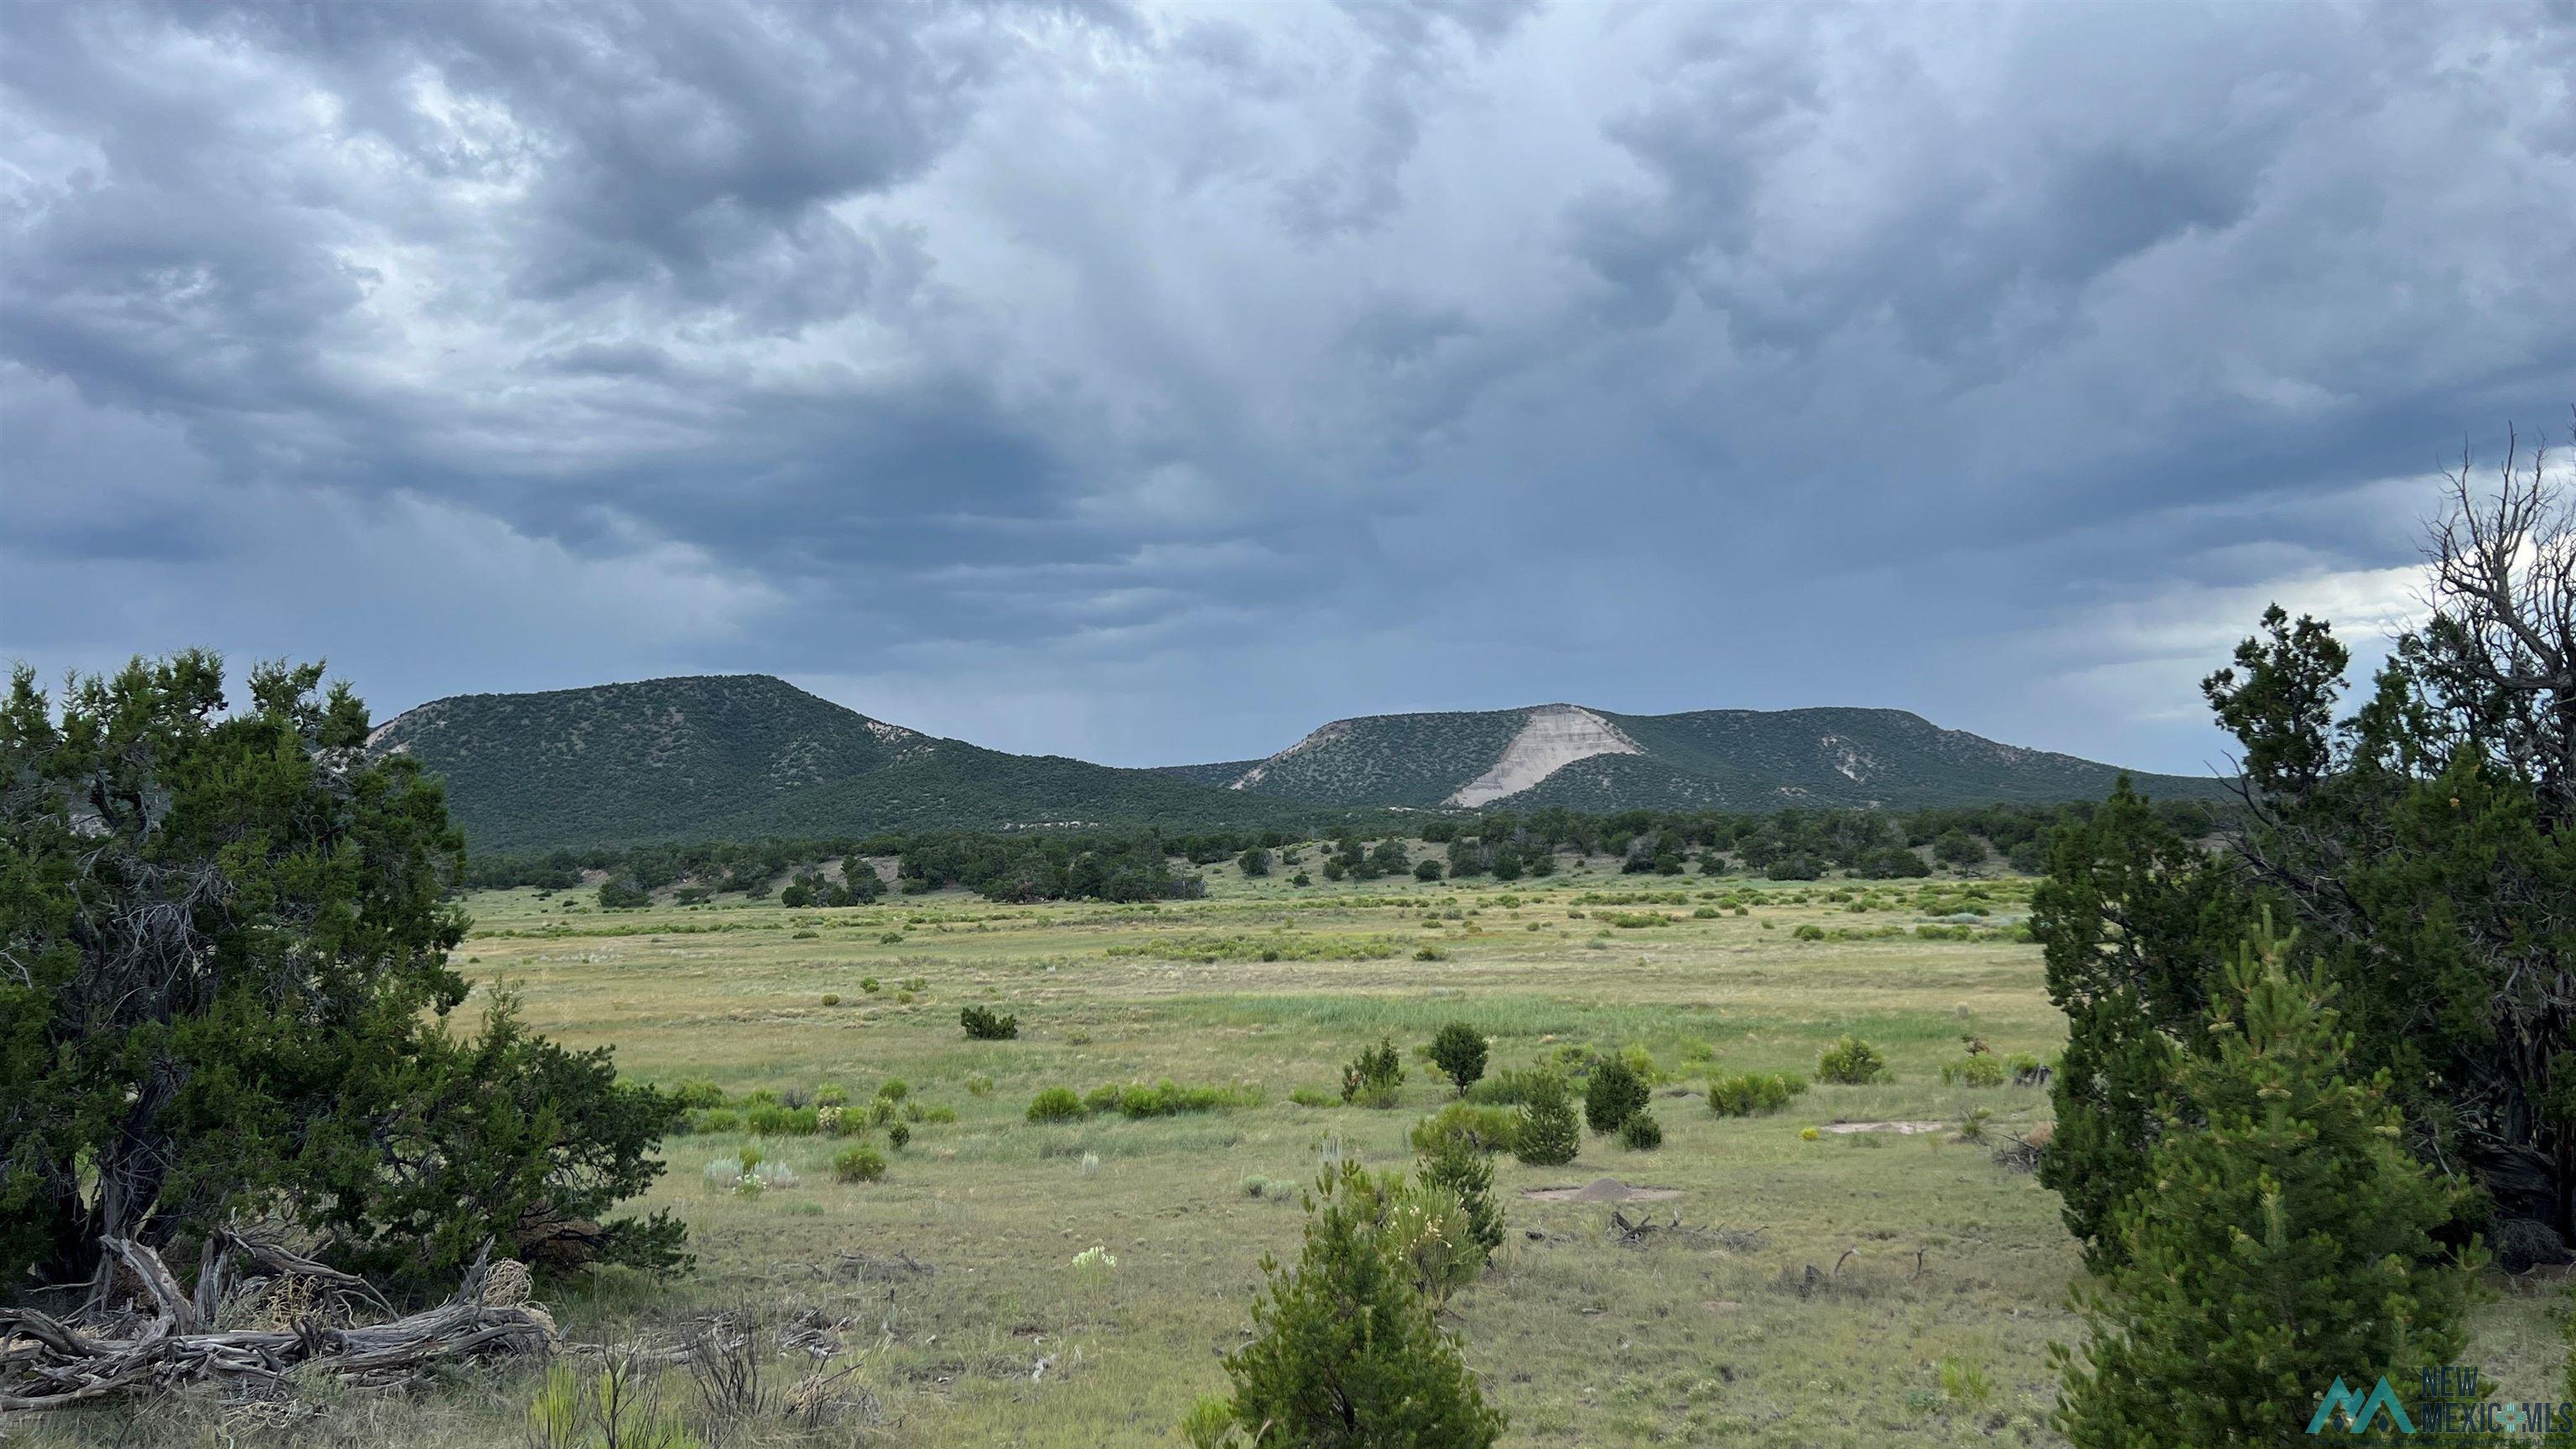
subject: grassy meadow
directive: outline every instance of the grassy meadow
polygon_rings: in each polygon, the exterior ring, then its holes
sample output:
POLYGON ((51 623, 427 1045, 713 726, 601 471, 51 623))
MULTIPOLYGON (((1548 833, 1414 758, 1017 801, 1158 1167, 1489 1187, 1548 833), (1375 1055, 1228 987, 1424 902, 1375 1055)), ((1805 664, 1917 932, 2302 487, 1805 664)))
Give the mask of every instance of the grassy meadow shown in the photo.
MULTIPOLYGON (((1992 1144, 2047 1120, 2044 1089, 1942 1085, 1968 1034, 2002 1054, 2055 1052, 2063 1024, 2044 996, 2037 948, 2017 939, 2028 881, 1768 883, 1617 875, 1609 861, 1568 862, 1555 878, 1511 883, 1384 881, 1298 888, 1213 866, 1206 901, 1008 906, 949 892, 833 911, 745 901, 601 914, 586 896, 493 893, 470 899, 469 975, 520 992, 532 1025, 573 1046, 612 1045, 629 1076, 806 1094, 830 1083, 862 1103, 894 1079, 919 1114, 878 1182, 836 1182, 831 1159, 853 1139, 709 1132, 668 1142, 669 1171, 648 1198, 690 1222, 699 1269, 666 1288, 616 1274, 548 1302, 571 1340, 667 1342, 690 1315, 750 1305, 777 1321, 824 1324, 837 1406, 810 1430, 767 1429, 740 1442, 1050 1446, 1169 1445, 1190 1402, 1225 1387, 1219 1356, 1243 1340, 1264 1253, 1294 1257, 1302 1216, 1297 1194, 1331 1153, 1405 1167, 1408 1129, 1452 1094, 1414 1050, 1454 1019, 1493 1038, 1490 1071, 1526 1065, 1564 1044, 1649 1051, 1665 1146, 1639 1154, 1587 1133, 1576 1164, 1542 1169, 1497 1159, 1510 1236, 1491 1273, 1450 1300, 1446 1314, 1519 1445, 2017 1445, 2055 1443, 2048 1344, 2078 1335, 2065 1301, 2079 1262, 2050 1193, 1993 1159, 1992 1144), (1703 1100, 1710 1072, 1814 1071, 1820 1049, 1847 1032, 1876 1043, 1894 1067, 1889 1085, 1816 1086, 1778 1115, 1720 1120, 1703 1100), (1142 1120, 1025 1121, 1039 1090, 1162 1080, 1255 1089, 1258 1105, 1142 1120), (1339 1105, 1341 1064, 1383 1035, 1407 1051, 1407 1079, 1393 1111, 1339 1105), (1632 1246, 1611 1233, 1611 1207, 1523 1196, 1606 1176, 1680 1195, 1623 1209, 1665 1229, 1632 1246), (957 1016, 969 1004, 1018 1015, 1018 1040, 968 1041, 957 1016), (747 1194, 722 1167, 749 1148, 793 1176, 747 1194), (1911 1134, 1834 1126, 1943 1123, 1911 1134), (1992 913, 1960 931, 1960 906, 1992 913), (1116 1266, 1074 1262, 1097 1246, 1116 1266)), ((416 1400, 333 1407, 329 1442, 522 1443, 532 1376, 523 1371, 416 1400)), ((2542 1394, 2559 1353, 2544 1289, 2499 1281, 2474 1356, 2507 1393, 2542 1394)), ((210 1408, 186 1431, 219 1441, 229 1421, 210 1408)))

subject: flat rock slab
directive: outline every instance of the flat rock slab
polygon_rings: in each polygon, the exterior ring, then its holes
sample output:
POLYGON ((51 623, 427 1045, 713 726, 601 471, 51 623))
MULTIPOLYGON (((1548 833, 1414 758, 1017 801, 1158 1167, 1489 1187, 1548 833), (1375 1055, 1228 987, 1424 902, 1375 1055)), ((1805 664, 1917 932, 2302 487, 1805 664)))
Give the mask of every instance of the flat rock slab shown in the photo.
POLYGON ((1681 1197, 1679 1189, 1629 1186, 1612 1177, 1603 1177, 1583 1186, 1523 1190, 1522 1195, 1533 1200, 1588 1203, 1609 1203, 1666 1200, 1681 1197))
POLYGON ((1904 1135, 1918 1135, 1946 1130, 1950 1124, 1938 1121, 1873 1121, 1869 1122, 1839 1122, 1828 1125, 1823 1130, 1830 1134, 1893 1133, 1904 1135))

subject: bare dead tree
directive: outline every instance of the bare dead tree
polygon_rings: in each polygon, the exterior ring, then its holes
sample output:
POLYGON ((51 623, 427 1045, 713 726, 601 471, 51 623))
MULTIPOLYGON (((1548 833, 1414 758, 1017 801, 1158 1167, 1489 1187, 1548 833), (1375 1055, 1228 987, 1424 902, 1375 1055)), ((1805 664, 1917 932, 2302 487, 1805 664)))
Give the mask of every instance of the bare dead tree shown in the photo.
POLYGON ((2484 752, 2512 775, 2534 781, 2561 819, 2576 813, 2576 502, 2549 472, 2546 446, 2525 453, 2511 433, 2491 490, 2478 487, 2468 458, 2446 474, 2446 509, 2428 530, 2429 600, 2435 621, 2425 634, 2429 658, 2450 694, 2480 696, 2486 708, 2470 713, 2461 745, 2484 752))

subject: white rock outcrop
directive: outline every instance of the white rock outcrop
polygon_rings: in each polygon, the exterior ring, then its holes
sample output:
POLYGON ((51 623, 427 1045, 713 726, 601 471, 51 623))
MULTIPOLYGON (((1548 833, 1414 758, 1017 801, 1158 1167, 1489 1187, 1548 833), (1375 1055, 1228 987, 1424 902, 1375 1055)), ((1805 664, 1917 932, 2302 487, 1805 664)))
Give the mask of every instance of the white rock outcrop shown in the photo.
POLYGON ((1449 805, 1472 808, 1526 790, 1572 762, 1607 754, 1643 754, 1643 748, 1599 715, 1580 707, 1558 704, 1536 707, 1494 764, 1476 779, 1446 799, 1449 805))

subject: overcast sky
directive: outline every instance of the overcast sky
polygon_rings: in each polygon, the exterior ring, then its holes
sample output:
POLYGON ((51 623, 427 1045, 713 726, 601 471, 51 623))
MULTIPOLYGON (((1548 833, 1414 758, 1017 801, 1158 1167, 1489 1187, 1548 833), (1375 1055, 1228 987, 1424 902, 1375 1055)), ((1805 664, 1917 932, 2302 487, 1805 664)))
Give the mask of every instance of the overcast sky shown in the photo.
POLYGON ((2576 6, 2541 5, 1106 5, 114 4, 0 8, 0 650, 52 673, 196 643, 248 658, 325 656, 384 715, 435 696, 699 672, 771 671, 883 719, 1001 747, 1137 764, 1264 755, 1335 715, 1571 700, 1621 711, 1884 704, 2009 741, 2168 770, 2220 759, 2194 685, 2274 597, 2370 636, 2405 618, 2428 476, 2467 444, 2491 462, 2510 423, 2565 439, 2576 373, 2576 6))

